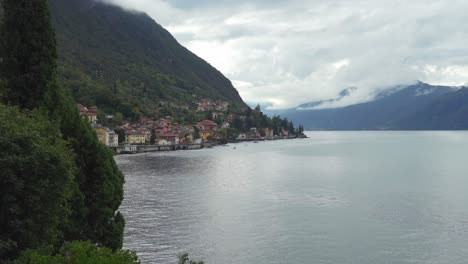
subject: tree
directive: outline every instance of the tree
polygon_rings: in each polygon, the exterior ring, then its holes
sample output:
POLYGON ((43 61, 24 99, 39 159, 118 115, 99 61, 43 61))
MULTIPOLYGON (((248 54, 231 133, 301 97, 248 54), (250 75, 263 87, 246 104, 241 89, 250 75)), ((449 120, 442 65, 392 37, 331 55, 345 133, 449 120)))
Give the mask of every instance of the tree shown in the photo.
POLYGON ((179 260, 178 264, 204 264, 204 262, 202 261, 197 262, 197 261, 190 260, 189 256, 186 252, 186 254, 184 254, 180 256, 179 255, 179 260))
POLYGON ((285 119, 281 120, 281 128, 285 130, 288 130, 289 128, 289 122, 287 118, 283 118, 285 119))
POLYGON ((255 109, 259 114, 261 111, 261 109, 260 104, 256 104, 258 105, 255 107, 255 109))
POLYGON ((249 107, 247 107, 246 112, 246 116, 249 117, 250 117, 252 113, 252 109, 249 107))
POLYGON ((75 161, 79 169, 76 178, 78 188, 71 203, 73 214, 67 229, 65 239, 69 241, 76 240, 89 240, 100 245, 112 248, 114 250, 122 247, 123 240, 124 218, 118 211, 120 205, 123 198, 123 189, 124 177, 116 165, 111 152, 107 147, 99 143, 95 134, 88 123, 83 120, 79 115, 76 107, 69 98, 64 98, 67 102, 61 112, 66 118, 62 118, 60 123, 62 133, 70 145, 75 154, 75 161))
POLYGON ((48 2, 43 0, 3 0, 4 14, 3 24, 1 29, 3 42, 3 50, 8 51, 3 53, 3 63, 0 65, 2 74, 8 84, 6 92, 6 97, 9 103, 20 106, 21 108, 32 109, 42 106, 46 103, 50 106, 57 102, 54 87, 56 83, 56 60, 57 56, 56 49, 55 36, 51 26, 48 2))
POLYGON ((294 125, 292 121, 290 121, 288 125, 288 130, 290 134, 294 134, 295 132, 295 130, 294 125))
POLYGON ((244 123, 239 117, 235 117, 232 124, 232 127, 239 130, 243 130, 244 128, 244 123))
POLYGON ((279 135, 281 130, 281 118, 282 117, 274 115, 272 119, 271 123, 272 121, 272 126, 274 134, 275 135, 279 135))
MULTIPOLYGON (((60 133, 49 133, 56 141, 66 140, 73 154, 66 156, 74 158, 74 164, 78 170, 63 171, 63 176, 73 172, 75 181, 72 196, 61 206, 71 208, 70 218, 65 214, 53 214, 49 217, 63 217, 63 224, 60 231, 65 235, 62 240, 88 240, 99 245, 108 246, 114 250, 122 247, 124 223, 124 217, 117 211, 123 198, 123 186, 124 178, 114 161, 111 151, 99 143, 96 135, 88 123, 81 118, 73 100, 63 92, 57 81, 56 48, 54 33, 51 26, 47 0, 4 0, 4 22, 1 28, 3 44, 1 57, 5 58, 0 66, 0 74, 7 82, 5 101, 18 106, 23 109, 35 109, 48 115, 51 123, 55 124, 60 133)), ((38 184, 37 188, 43 188, 42 184, 54 181, 53 175, 46 175, 34 184, 38 184)), ((31 225, 36 225, 42 222, 47 223, 47 218, 32 218, 31 225)), ((33 235, 48 241, 48 236, 41 236, 41 230, 35 228, 33 235)), ((65 187, 58 186, 48 191, 53 193, 57 190, 65 190, 65 187)), ((12 197, 23 195, 19 189, 16 194, 12 193, 12 197)), ((35 192, 33 187, 28 195, 34 197, 35 192)), ((54 243, 56 239, 51 236, 49 242, 54 243)), ((5 194, 0 193, 2 200, 5 194)), ((35 144, 31 140, 26 143, 35 144)))
POLYGON ((63 263, 72 264, 90 263, 109 264, 141 264, 135 253, 125 250, 118 250, 114 252, 108 248, 101 248, 89 242, 81 242, 77 241, 70 243, 65 243, 57 254, 53 254, 50 252, 38 250, 29 250, 23 253, 21 257, 12 262, 12 264, 65 264, 63 263))
POLYGON ((115 132, 118 136, 118 141, 119 141, 118 143, 120 144, 125 142, 125 130, 124 130, 120 128, 116 129, 115 128, 115 132))
POLYGON ((73 177, 76 170, 73 158, 73 153, 68 149, 67 142, 59 138, 57 126, 48 121, 46 116, 37 112, 39 111, 23 113, 16 108, 0 105, 0 159, 1 168, 0 173, 0 261, 13 258, 25 249, 59 244, 64 235, 63 227, 71 213, 70 208, 67 203, 71 196, 74 185, 73 177))
POLYGON ((199 139, 201 138, 199 129, 197 128, 199 127, 194 126, 194 137, 193 135, 194 139, 199 139))
POLYGON ((114 117, 114 122, 119 125, 123 122, 123 117, 122 113, 118 112, 117 112, 114 117))
POLYGON ((151 134, 150 140, 150 144, 153 144, 153 146, 156 142, 156 133, 155 129, 152 129, 151 134))

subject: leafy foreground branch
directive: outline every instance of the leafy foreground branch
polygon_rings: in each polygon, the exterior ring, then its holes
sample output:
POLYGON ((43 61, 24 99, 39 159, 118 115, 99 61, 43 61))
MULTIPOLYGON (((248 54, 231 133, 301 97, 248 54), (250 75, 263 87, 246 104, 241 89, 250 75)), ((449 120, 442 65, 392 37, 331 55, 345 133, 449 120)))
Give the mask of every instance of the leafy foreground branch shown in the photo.
MULTIPOLYGON (((99 247, 89 242, 76 241, 74 242, 68 242, 64 244, 57 254, 53 254, 51 248, 40 250, 27 250, 23 252, 19 258, 7 264, 85 264, 141 264, 137 256, 134 252, 126 250, 116 250, 114 253, 111 249, 103 247, 99 247)), ((206 264, 202 261, 196 261, 190 260, 188 254, 184 254, 178 257, 180 258, 178 264, 206 264)))
POLYGON ((108 248, 98 247, 95 245, 88 242, 70 242, 72 243, 67 243, 60 249, 59 253, 55 255, 51 255, 51 252, 46 250, 28 250, 22 253, 21 257, 10 263, 13 264, 80 264, 84 263, 89 264, 140 264, 139 260, 135 253, 125 250, 118 250, 114 252, 108 248))
POLYGON ((200 262, 194 261, 189 259, 189 255, 187 254, 188 253, 184 254, 180 256, 179 257, 179 262, 177 263, 182 264, 206 264, 202 261, 198 261, 200 262))

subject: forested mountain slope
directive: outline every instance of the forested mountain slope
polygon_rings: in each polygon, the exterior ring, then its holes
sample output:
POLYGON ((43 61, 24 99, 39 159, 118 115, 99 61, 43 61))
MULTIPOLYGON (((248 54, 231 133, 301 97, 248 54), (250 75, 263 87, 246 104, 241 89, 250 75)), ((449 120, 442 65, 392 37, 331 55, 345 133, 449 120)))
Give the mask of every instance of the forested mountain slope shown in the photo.
POLYGON ((77 101, 89 105, 95 104, 109 112, 121 112, 127 115, 142 113, 147 115, 158 114, 157 107, 161 101, 173 102, 179 105, 188 105, 196 98, 222 99, 244 106, 242 99, 229 80, 213 67, 179 44, 171 34, 146 14, 126 11, 118 7, 90 0, 50 0, 53 22, 56 30, 59 54, 59 75, 64 86, 70 90, 77 101))

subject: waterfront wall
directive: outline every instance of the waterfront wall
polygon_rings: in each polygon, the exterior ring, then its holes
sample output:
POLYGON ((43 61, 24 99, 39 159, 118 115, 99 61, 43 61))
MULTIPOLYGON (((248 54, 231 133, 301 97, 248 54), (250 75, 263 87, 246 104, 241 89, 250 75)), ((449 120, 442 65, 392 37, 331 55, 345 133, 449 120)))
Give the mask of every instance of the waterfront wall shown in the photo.
POLYGON ((165 151, 188 150, 194 150, 203 148, 203 144, 181 144, 179 145, 130 145, 125 145, 114 147, 109 147, 113 150, 114 154, 131 154, 139 153, 156 152, 165 151))

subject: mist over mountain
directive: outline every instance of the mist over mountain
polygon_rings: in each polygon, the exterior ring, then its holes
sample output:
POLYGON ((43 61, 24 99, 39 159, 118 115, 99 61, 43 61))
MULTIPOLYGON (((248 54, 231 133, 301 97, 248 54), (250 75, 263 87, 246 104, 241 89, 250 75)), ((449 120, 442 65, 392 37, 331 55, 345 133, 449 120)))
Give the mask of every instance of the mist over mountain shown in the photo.
POLYGON ((303 124, 306 129, 315 130, 429 130, 462 129, 468 129, 468 103, 468 89, 445 86, 435 86, 419 82, 417 84, 408 86, 400 86, 380 92, 372 101, 344 107, 321 109, 320 106, 331 101, 339 101, 351 94, 349 90, 344 90, 337 99, 309 103, 302 105, 297 108, 279 111, 266 111, 269 115, 278 114, 292 120, 296 123, 303 124))
POLYGON ((311 110, 321 108, 330 108, 326 106, 329 106, 338 103, 347 97, 349 97, 353 92, 357 90, 357 88, 355 87, 350 87, 352 88, 347 88, 343 90, 339 93, 338 97, 333 99, 324 100, 312 102, 300 105, 297 109, 298 110, 311 110))

